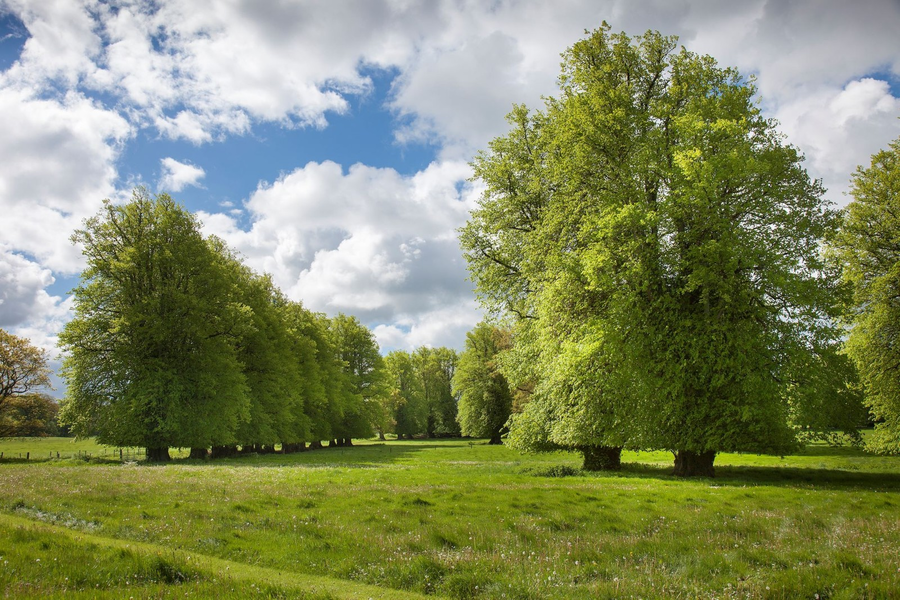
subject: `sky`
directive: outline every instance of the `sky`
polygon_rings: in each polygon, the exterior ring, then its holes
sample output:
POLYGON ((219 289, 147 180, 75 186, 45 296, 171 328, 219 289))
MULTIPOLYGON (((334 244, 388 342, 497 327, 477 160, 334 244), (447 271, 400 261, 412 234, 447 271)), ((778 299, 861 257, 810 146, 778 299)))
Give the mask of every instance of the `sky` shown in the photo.
POLYGON ((0 0, 0 327, 28 339, 57 357, 56 336, 71 316, 73 290, 86 263, 69 236, 108 199, 124 203, 137 185, 169 194, 199 216, 205 233, 223 237, 257 272, 266 272, 289 297, 318 312, 353 314, 373 330, 383 352, 426 345, 462 348, 465 333, 482 318, 455 235, 482 192, 468 165, 475 153, 508 129, 504 117, 516 102, 541 109, 543 97, 555 95, 561 52, 606 21, 615 30, 637 36, 650 29, 677 36, 683 46, 756 78, 761 109, 805 156, 807 170, 827 186, 827 200, 844 206, 852 172, 900 134, 900 0, 560 0, 550 1, 276 0, 156 0, 149 2, 82 0, 0 0))

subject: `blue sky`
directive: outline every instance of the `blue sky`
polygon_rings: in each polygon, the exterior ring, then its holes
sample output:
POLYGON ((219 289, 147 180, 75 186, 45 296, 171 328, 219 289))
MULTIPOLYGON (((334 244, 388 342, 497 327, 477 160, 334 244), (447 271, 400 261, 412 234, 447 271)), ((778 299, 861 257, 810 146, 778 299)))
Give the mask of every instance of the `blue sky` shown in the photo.
POLYGON ((268 272, 290 297, 317 311, 355 314, 374 331, 383 351, 427 345, 461 348, 465 333, 481 318, 454 235, 479 197, 479 183, 469 181, 471 156, 507 128, 503 118, 514 102, 540 108, 542 96, 554 94, 561 52, 603 21, 636 36, 650 28, 679 36, 685 46, 756 77, 763 109, 807 156, 807 169, 829 187, 828 198, 842 205, 852 170, 900 134, 900 5, 890 0, 851 4, 839 1, 583 0, 517 2, 350 0, 334 1, 176 0, 106 3, 95 0, 0 0, 0 309, 0 326, 55 352, 56 335, 71 315, 70 291, 83 265, 79 250, 67 241, 72 231, 107 198, 125 201, 136 184, 168 192, 201 217, 206 232, 223 237, 256 270, 268 272))

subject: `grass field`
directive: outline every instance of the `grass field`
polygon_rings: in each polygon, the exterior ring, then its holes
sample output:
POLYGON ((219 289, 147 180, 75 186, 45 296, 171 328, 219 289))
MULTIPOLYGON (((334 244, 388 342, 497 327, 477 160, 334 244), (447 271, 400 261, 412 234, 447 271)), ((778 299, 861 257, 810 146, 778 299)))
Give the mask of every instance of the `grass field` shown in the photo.
MULTIPOLYGON (((671 453, 624 453, 625 468, 617 474, 584 474, 577 470, 579 458, 568 453, 528 456, 478 441, 378 442, 292 455, 255 456, 204 463, 180 459, 161 467, 118 460, 118 452, 84 447, 91 459, 5 460, 0 465, 0 584, 7 597, 134 597, 413 598, 422 596, 460 598, 900 598, 900 458, 870 456, 857 449, 814 446, 796 456, 719 455, 716 480, 680 480, 671 476, 671 453)), ((21 444, 32 444, 32 455, 49 456, 69 440, 0 441, 5 458, 19 452, 21 444)))

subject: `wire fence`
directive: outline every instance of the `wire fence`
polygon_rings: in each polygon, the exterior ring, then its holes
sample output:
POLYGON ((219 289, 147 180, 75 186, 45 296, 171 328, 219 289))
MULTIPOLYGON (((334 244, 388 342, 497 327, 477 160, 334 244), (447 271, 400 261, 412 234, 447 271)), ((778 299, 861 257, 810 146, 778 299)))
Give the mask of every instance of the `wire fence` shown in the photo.
POLYGON ((95 460, 103 462, 132 462, 146 459, 146 448, 99 448, 95 450, 51 451, 30 451, 18 452, 0 451, 0 461, 9 462, 21 462, 65 460, 79 460, 88 461, 95 460))

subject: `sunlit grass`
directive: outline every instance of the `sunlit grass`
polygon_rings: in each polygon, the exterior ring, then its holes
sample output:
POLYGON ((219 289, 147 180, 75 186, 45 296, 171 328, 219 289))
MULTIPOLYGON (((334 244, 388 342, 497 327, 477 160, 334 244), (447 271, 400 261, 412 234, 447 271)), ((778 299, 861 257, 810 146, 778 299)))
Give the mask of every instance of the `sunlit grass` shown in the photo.
MULTIPOLYGON (((684 481, 671 476, 671 453, 624 453, 625 469, 617 474, 582 474, 578 456, 565 453, 531 456, 474 441, 375 442, 291 455, 264 455, 209 462, 182 460, 163 466, 68 461, 0 465, 0 510, 14 516, 102 538, 142 543, 289 573, 317 575, 455 598, 702 597, 889 597, 900 584, 900 459, 866 455, 858 449, 815 446, 796 456, 721 455, 717 460, 717 479, 684 481)), ((214 585, 207 578, 176 585, 214 585)))

